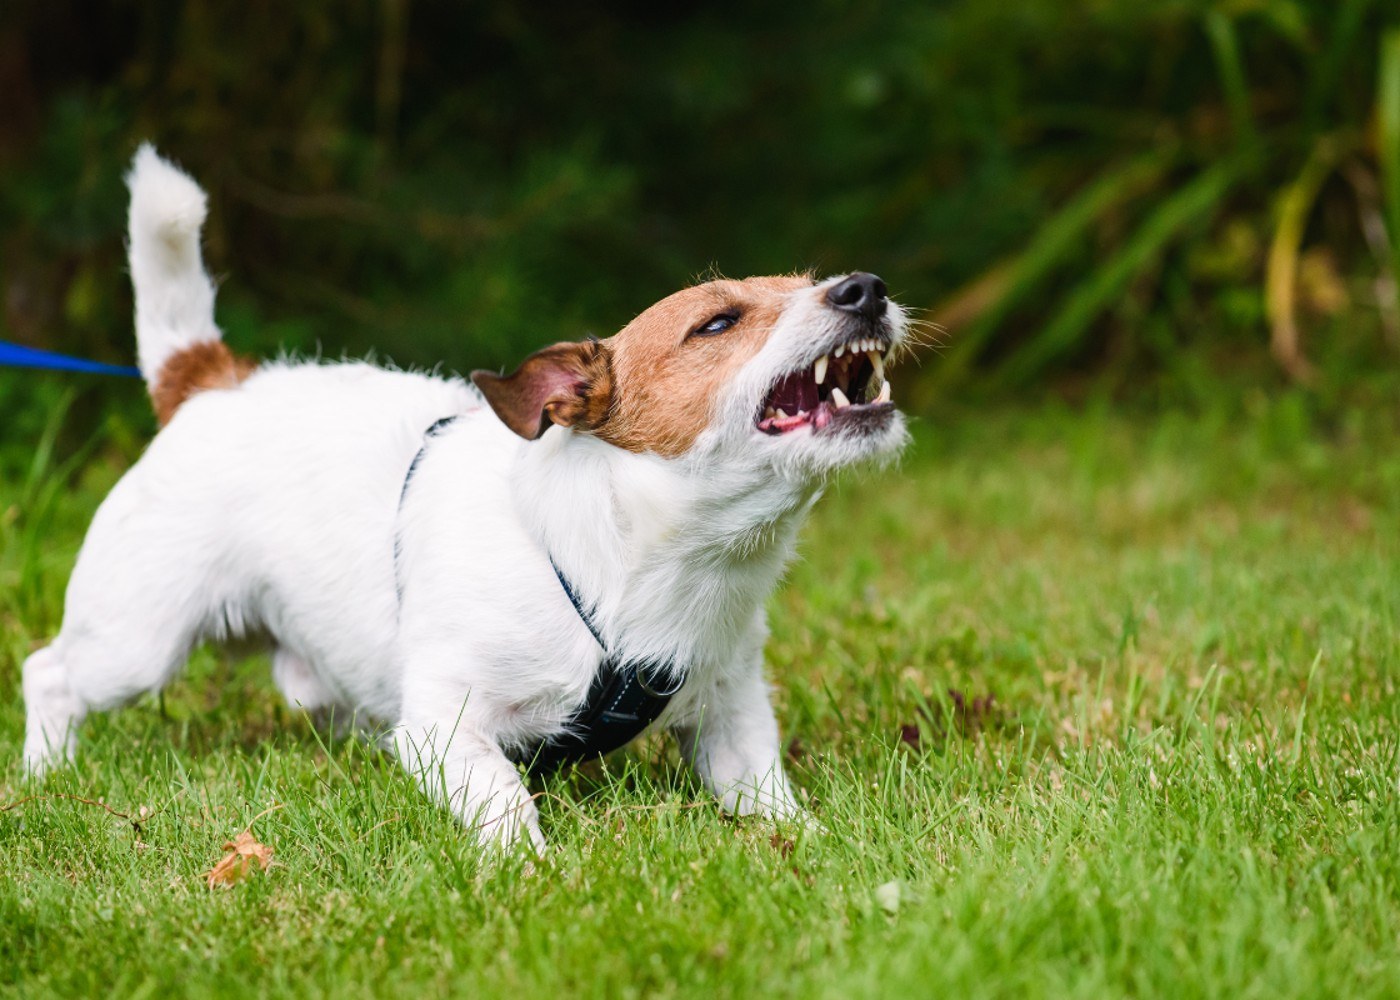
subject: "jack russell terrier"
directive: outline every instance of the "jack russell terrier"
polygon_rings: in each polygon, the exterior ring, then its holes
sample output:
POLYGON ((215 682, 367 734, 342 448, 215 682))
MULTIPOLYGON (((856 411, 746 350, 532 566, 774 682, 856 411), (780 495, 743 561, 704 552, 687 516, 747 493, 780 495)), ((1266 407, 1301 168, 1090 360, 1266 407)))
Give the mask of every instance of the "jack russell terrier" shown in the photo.
POLYGON ((523 770, 609 751, 656 721, 675 734, 685 757, 729 812, 793 818, 802 811, 784 774, 778 731, 763 673, 765 606, 824 481, 842 466, 895 455, 907 437, 884 367, 906 338, 906 318, 877 277, 861 272, 817 282, 806 275, 710 281, 661 299, 609 339, 554 344, 527 358, 511 376, 475 371, 472 382, 348 363, 250 363, 222 344, 199 245, 206 195, 191 178, 143 145, 130 169, 129 253, 139 360, 162 430, 97 510, 70 580, 60 635, 24 663, 25 763, 34 774, 72 756, 81 719, 167 685, 197 642, 261 632, 274 637, 273 678, 289 702, 309 710, 333 706, 391 724, 395 752, 427 793, 451 809, 487 844, 544 844, 523 770))

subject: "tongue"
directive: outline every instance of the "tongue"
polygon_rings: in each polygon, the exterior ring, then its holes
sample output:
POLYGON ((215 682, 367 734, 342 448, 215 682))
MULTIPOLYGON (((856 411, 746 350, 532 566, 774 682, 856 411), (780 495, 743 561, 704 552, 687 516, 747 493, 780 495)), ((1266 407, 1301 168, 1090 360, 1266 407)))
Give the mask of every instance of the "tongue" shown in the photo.
POLYGON ((809 371, 801 370, 790 374, 777 384, 770 395, 768 405, 784 410, 788 415, 815 409, 819 400, 818 388, 809 371))

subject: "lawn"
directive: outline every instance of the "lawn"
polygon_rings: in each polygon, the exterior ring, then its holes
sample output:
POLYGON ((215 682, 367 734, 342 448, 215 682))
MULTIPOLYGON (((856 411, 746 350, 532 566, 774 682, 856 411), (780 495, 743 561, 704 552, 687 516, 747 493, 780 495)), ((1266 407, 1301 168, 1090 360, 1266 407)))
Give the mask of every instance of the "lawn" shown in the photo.
POLYGON ((721 816, 659 737, 539 788, 549 856, 482 864, 471 839, 424 800, 386 754, 278 704, 263 656, 202 651, 167 695, 88 722, 79 763, 36 787, 21 780, 19 665, 26 650, 57 628, 65 579, 92 509, 140 444, 108 428, 87 451, 39 448, 31 474, 0 484, 0 830, 0 983, 7 992, 35 995, 908 996, 1394 996, 1400 993, 1400 698, 1400 415, 1393 404, 1320 413, 1305 395, 1286 393, 1182 410, 1030 404, 925 417, 900 468, 835 484, 803 535, 802 555, 772 603, 771 671, 793 771, 823 829, 783 829, 721 816), (276 864, 230 889, 207 889, 204 875, 248 824, 276 864))

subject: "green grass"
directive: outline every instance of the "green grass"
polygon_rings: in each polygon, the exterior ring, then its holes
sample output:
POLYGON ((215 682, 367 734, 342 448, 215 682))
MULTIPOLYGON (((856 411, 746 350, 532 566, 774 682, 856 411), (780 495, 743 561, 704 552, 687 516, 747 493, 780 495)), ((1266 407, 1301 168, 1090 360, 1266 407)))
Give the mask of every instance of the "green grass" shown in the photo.
POLYGON ((482 868, 471 838, 422 800, 391 759, 359 740, 336 738, 276 703, 264 660, 204 651, 167 695, 88 722, 79 763, 37 788, 20 781, 19 660, 60 621, 62 588, 88 516, 129 455, 105 439, 68 473, 41 455, 31 481, 0 484, 0 709, 0 804, 38 793, 100 799, 140 826, 68 797, 30 801, 0 814, 0 985, 17 994, 720 996, 1393 996, 1400 992, 1400 700, 1400 461, 1394 405, 1318 415, 1305 396, 1291 394, 1200 414, 1126 415, 1043 406, 924 419, 901 469, 834 487, 804 535, 803 556, 772 603, 771 669, 794 772, 826 832, 806 833, 722 818, 659 738, 541 790, 549 857, 482 868), (231 837, 258 815, 253 832, 276 850, 277 867, 230 890, 208 891, 202 878, 231 837))

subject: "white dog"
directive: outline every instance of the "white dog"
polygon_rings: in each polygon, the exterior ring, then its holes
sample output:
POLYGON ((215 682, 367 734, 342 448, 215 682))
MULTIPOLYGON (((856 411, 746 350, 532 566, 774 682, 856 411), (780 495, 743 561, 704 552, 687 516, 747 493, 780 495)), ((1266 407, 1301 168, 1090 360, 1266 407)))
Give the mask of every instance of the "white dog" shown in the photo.
POLYGON ((904 316, 875 276, 859 273, 818 282, 803 276, 711 281, 664 298, 607 340, 556 344, 533 355, 509 378, 477 371, 473 383, 352 363, 251 363, 235 358, 221 342, 198 242, 207 202, 196 183, 145 145, 130 170, 129 250, 139 357, 163 430, 98 509, 71 578, 61 634, 24 662, 25 760, 34 773, 73 754, 76 728, 89 710, 111 708, 169 683, 198 641, 264 631, 274 639, 273 676, 288 701, 312 709, 331 705, 390 723, 403 764, 487 843, 543 842, 519 765, 586 756, 615 747, 658 717, 727 811, 792 816, 801 810, 783 773, 778 732, 763 675, 764 605, 794 547, 798 527, 833 469, 896 452, 907 436, 884 379, 884 363, 906 336, 904 316))

